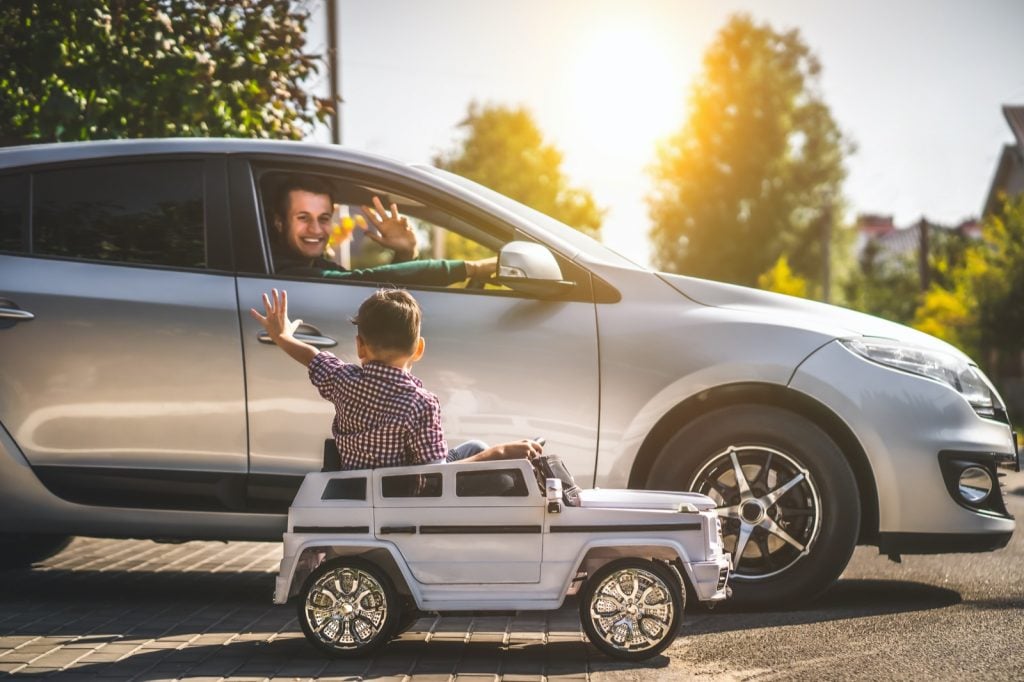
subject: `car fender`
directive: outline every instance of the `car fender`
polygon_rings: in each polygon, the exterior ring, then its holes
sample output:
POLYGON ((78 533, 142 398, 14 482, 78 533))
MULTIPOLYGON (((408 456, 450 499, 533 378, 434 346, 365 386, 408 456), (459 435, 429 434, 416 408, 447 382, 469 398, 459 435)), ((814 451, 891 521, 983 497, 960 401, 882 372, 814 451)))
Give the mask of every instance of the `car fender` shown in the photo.
POLYGON ((690 561, 686 551, 682 544, 669 538, 602 538, 587 542, 579 551, 572 565, 574 570, 569 571, 562 589, 562 595, 567 593, 575 577, 586 568, 591 568, 591 563, 596 563, 589 572, 591 573, 602 565, 618 558, 631 557, 660 559, 671 563, 678 559, 683 565, 690 579, 692 580, 690 561))
POLYGON ((383 550, 389 554, 399 575, 395 576, 389 566, 380 566, 391 578, 400 593, 408 592, 412 596, 418 607, 422 608, 422 596, 417 583, 399 550, 393 543, 369 538, 356 541, 351 538, 341 538, 327 534, 316 534, 299 540, 295 534, 287 533, 284 539, 285 555, 282 561, 282 571, 277 580, 275 595, 275 603, 284 603, 301 589, 302 583, 322 561, 303 568, 302 563, 305 554, 323 550, 326 555, 323 562, 341 556, 362 555, 370 552, 383 550), (405 585, 399 584, 395 577, 400 577, 405 585), (300 575, 296 575, 300 568, 304 569, 300 575))

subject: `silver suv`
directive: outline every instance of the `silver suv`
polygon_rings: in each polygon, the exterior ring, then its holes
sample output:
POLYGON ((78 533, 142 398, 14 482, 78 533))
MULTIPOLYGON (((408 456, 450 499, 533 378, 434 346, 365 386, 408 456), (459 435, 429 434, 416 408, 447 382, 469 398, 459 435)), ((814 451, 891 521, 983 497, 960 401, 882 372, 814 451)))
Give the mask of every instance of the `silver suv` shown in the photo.
MULTIPOLYGON (((354 330, 348 319, 377 283, 277 275, 268 231, 275 187, 286 174, 303 173, 330 182, 339 205, 359 205, 375 194, 393 202, 414 222, 432 256, 502 257, 503 287, 410 286, 423 308, 427 353, 416 372, 441 399, 449 441, 478 437, 495 442, 542 434, 586 487, 695 490, 715 500, 733 560, 736 600, 785 602, 818 593, 838 577, 857 543, 875 545, 884 553, 987 551, 1006 545, 1014 527, 996 482, 999 464, 1019 464, 1003 401, 971 360, 942 341, 883 320, 815 302, 644 269, 566 226, 469 181, 432 168, 405 165, 335 147, 245 140, 158 140, 31 146, 0 151, 0 520, 0 562, 21 566, 55 550, 68 535, 170 539, 280 539, 289 505, 306 473, 319 470, 333 410, 246 313, 270 287, 287 288, 305 340, 355 361, 354 330)), ((383 255, 356 248, 357 261, 383 255)))

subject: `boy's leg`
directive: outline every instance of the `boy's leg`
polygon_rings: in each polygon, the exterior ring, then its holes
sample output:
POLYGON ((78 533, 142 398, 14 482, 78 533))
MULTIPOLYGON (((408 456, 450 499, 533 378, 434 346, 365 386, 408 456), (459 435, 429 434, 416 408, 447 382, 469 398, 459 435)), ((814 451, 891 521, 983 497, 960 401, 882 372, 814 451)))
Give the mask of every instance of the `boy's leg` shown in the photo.
POLYGON ((446 461, 449 462, 457 462, 477 454, 488 448, 487 444, 478 440, 472 440, 463 443, 454 448, 450 449, 446 461))

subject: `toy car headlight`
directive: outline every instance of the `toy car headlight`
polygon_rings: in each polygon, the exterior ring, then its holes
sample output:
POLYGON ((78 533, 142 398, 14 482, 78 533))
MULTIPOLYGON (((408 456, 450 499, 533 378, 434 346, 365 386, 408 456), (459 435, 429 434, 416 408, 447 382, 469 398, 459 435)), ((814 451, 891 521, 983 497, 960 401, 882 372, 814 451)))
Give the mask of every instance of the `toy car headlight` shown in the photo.
POLYGON ((936 380, 947 384, 963 395, 979 415, 985 417, 994 417, 997 401, 988 381, 982 372, 962 359, 955 356, 890 340, 858 338, 840 340, 843 345, 863 357, 876 363, 936 380))

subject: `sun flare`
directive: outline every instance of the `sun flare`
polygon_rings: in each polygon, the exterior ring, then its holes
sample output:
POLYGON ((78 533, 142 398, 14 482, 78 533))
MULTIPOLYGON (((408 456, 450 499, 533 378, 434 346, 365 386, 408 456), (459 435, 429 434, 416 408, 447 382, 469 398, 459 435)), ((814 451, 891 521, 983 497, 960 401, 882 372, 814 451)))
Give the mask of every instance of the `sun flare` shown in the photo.
POLYGON ((591 145, 607 145, 609 154, 631 160, 649 159, 658 140, 668 135, 680 126, 683 106, 683 93, 667 37, 653 27, 641 25, 628 25, 600 29, 583 39, 571 72, 571 99, 578 136, 585 136, 591 145))

